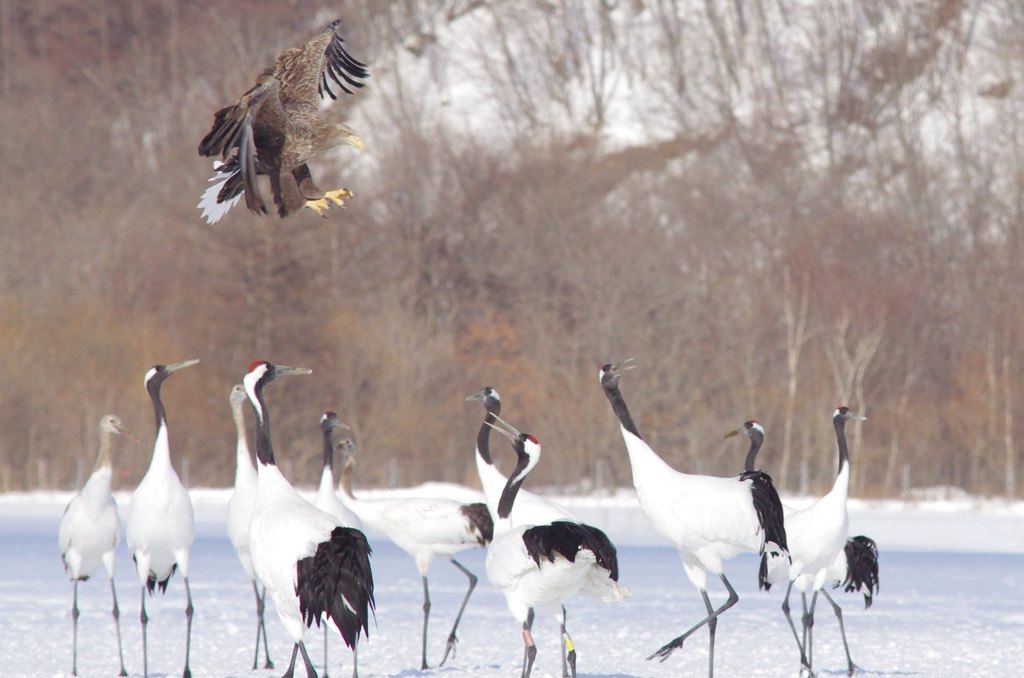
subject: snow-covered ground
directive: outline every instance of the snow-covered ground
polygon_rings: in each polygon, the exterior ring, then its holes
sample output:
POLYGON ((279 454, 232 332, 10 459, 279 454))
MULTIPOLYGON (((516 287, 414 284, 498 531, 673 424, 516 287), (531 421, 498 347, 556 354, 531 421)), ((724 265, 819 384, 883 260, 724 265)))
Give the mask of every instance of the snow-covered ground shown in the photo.
MULTIPOLYGON (((851 502, 851 533, 874 536, 881 550, 881 592, 867 612, 859 596, 838 593, 854 658, 867 674, 950 677, 1020 676, 1024 641, 1024 505, 962 499, 915 502, 851 502)), ((579 675, 593 677, 707 675, 707 633, 699 632, 662 665, 643 659, 704 615, 702 600, 686 579, 675 552, 652 533, 630 492, 611 497, 561 499, 584 519, 605 529, 618 545, 622 580, 634 597, 613 606, 580 599, 568 606, 568 626, 577 646, 579 675)), ((68 492, 0 496, 0 676, 59 676, 70 674, 71 584, 65 580, 56 543, 57 526, 68 492)), ((277 670, 250 672, 255 631, 253 595, 222 526, 228 491, 193 490, 198 532, 192 551, 191 582, 196 612, 191 663, 194 676, 278 676, 284 669, 291 648, 270 605, 266 625, 277 670)), ((797 658, 792 637, 779 608, 783 591, 759 592, 756 586, 757 559, 746 555, 729 562, 726 572, 740 594, 740 602, 719 621, 716 648, 716 676, 797 676, 797 658)), ((418 574, 411 560, 389 542, 371 534, 378 609, 369 642, 360 647, 359 668, 363 676, 417 676, 422 600, 418 574)), ((448 678, 518 675, 522 654, 520 631, 499 594, 486 583, 483 551, 470 551, 459 560, 482 577, 463 619, 457 655, 442 668, 428 672, 448 678)), ((115 675, 117 669, 108 585, 102 576, 80 585, 80 676, 115 675)), ((184 649, 184 593, 177 575, 166 593, 149 601, 151 675, 180 676, 184 649)), ((432 566, 430 655, 437 661, 465 586, 465 577, 442 560, 432 566)), ((127 665, 131 675, 142 675, 138 588, 125 546, 118 552, 118 586, 127 665)), ((845 675, 845 662, 836 623, 827 605, 820 605, 816 617, 814 655, 820 676, 845 675)), ((541 614, 534 627, 539 650, 534 676, 560 676, 559 638, 555 622, 541 614)), ((335 633, 331 646, 330 671, 335 676, 350 676, 351 656, 335 633)), ((311 631, 306 641, 319 671, 322 660, 322 635, 311 631)), ((725 600, 720 586, 710 590, 714 602, 725 600)), ((118 495, 123 512, 128 495, 118 495)))

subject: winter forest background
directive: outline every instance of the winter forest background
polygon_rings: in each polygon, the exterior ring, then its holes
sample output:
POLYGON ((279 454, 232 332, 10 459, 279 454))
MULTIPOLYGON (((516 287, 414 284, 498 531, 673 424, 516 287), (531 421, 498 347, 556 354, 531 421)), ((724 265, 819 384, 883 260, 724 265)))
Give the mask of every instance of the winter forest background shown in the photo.
POLYGON ((877 498, 942 484, 979 494, 1018 496, 1024 323, 1024 65, 1024 4, 1016 0, 675 0, 352 0, 334 3, 173 0, 0 0, 0 489, 71 488, 92 465, 99 416, 115 411, 142 443, 116 442, 117 488, 132 488, 149 463, 153 423, 142 377, 151 364, 202 359, 164 388, 174 458, 194 486, 230 485, 235 453, 227 394, 254 358, 313 368, 313 377, 278 386, 270 397, 277 448, 290 479, 311 484, 319 475, 318 415, 333 408, 354 428, 362 453, 359 484, 404 486, 431 479, 476 483, 470 460, 482 410, 462 398, 488 384, 501 391, 508 419, 539 436, 546 452, 536 480, 569 491, 630 485, 629 463, 596 377, 601 363, 636 357, 622 387, 648 440, 678 469, 721 474, 738 473, 745 449, 721 435, 752 417, 769 431, 761 462, 784 491, 821 491, 835 472, 831 410, 846 403, 869 419, 853 433, 853 494, 877 498), (350 53, 371 66, 369 86, 333 105, 367 143, 362 156, 346 148, 313 166, 322 187, 348 186, 356 198, 327 217, 257 218, 239 207, 213 227, 194 208, 211 168, 195 151, 216 109, 237 98, 282 49, 302 44, 338 16, 350 53))

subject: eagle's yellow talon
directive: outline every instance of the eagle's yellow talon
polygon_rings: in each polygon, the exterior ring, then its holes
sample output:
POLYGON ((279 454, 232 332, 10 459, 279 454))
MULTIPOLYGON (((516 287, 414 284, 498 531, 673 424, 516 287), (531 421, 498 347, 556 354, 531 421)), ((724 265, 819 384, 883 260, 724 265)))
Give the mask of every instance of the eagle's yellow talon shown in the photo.
POLYGON ((307 200, 305 206, 311 209, 321 216, 326 218, 326 212, 335 206, 343 207, 346 199, 354 196, 348 189, 342 188, 334 191, 325 192, 324 197, 317 200, 307 200))

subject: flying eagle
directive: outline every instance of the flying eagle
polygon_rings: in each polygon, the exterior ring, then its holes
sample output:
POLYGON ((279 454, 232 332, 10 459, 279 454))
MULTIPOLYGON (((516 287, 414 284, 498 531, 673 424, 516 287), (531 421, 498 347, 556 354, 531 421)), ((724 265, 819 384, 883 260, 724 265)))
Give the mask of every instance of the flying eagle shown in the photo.
POLYGON ((325 94, 335 100, 328 77, 346 93, 353 94, 352 88, 361 88, 369 74, 364 64, 354 59, 346 50, 338 31, 341 21, 335 20, 303 47, 289 49, 276 58, 275 63, 258 77, 255 85, 235 103, 216 112, 212 128, 199 144, 200 156, 219 157, 214 163, 215 174, 197 206, 208 223, 215 223, 244 196, 247 208, 258 214, 267 214, 267 209, 257 185, 257 175, 268 176, 279 217, 287 217, 305 206, 321 214, 334 205, 341 206, 352 194, 346 188, 324 192, 313 182, 307 162, 322 152, 346 143, 363 151, 363 141, 345 124, 326 121, 320 114, 318 104, 325 94))

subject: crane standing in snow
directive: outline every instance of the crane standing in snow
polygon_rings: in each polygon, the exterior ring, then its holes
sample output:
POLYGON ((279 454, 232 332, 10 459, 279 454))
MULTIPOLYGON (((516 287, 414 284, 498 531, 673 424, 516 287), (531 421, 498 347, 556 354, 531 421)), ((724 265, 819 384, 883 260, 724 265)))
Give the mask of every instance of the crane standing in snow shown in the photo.
POLYGON ((723 561, 744 552, 771 553, 773 560, 788 560, 787 541, 781 502, 769 476, 758 472, 727 478, 680 473, 668 466, 643 440, 630 414, 619 388, 621 372, 629 368, 628 361, 616 364, 605 364, 599 372, 599 382, 618 420, 631 465, 634 485, 640 505, 656 530, 676 546, 688 578, 701 593, 708 616, 647 658, 665 661, 694 632, 706 624, 710 635, 709 658, 709 677, 714 675, 714 642, 718 616, 738 602, 738 595, 723 572, 723 561), (727 601, 717 609, 712 606, 706 590, 708 571, 718 576, 729 593, 727 601))
POLYGON ((73 585, 73 604, 71 613, 73 622, 73 660, 72 675, 77 675, 77 644, 79 611, 78 604, 78 583, 91 577, 101 561, 108 575, 113 601, 112 612, 115 624, 120 664, 120 676, 126 676, 119 623, 120 614, 114 582, 115 550, 122 537, 122 527, 115 500, 111 492, 112 467, 111 452, 111 435, 128 435, 117 415, 109 414, 101 418, 99 424, 100 446, 93 472, 79 493, 68 503, 59 526, 58 539, 66 572, 73 585))
POLYGON ((428 669, 426 654, 428 622, 431 605, 429 594, 428 577, 429 566, 435 556, 445 558, 469 578, 469 585, 448 637, 443 662, 456 645, 456 632, 463 613, 478 580, 477 576, 453 558, 454 554, 472 548, 485 547, 491 540, 494 527, 485 505, 478 503, 465 504, 451 499, 428 497, 405 497, 370 500, 359 500, 353 495, 351 478, 355 460, 355 444, 350 438, 339 443, 344 459, 341 483, 341 500, 351 510, 357 514, 362 522, 373 530, 384 535, 414 559, 422 580, 424 600, 423 607, 423 627, 421 651, 421 670, 428 669))
MULTIPOLYGON (((864 594, 866 607, 870 606, 878 585, 877 547, 871 538, 863 536, 847 539, 849 521, 846 506, 849 482, 849 456, 845 433, 846 421, 866 419, 843 406, 835 410, 832 418, 839 451, 839 469, 831 490, 808 507, 798 510, 784 507, 786 528, 792 563, 783 564, 762 558, 761 570, 766 589, 775 584, 789 582, 782 608, 800 651, 801 670, 813 675, 811 646, 814 607, 819 592, 826 598, 838 619, 850 676, 857 670, 849 652, 841 609, 824 587, 827 582, 836 582, 835 586, 844 586, 847 592, 858 591, 864 594), (802 617, 802 634, 798 634, 790 613, 789 598, 794 587, 801 592, 804 613, 802 617), (809 609, 806 598, 807 590, 813 592, 809 609)), ((742 433, 750 437, 751 443, 745 463, 746 470, 751 471, 764 438, 764 430, 756 421, 751 420, 725 437, 742 433)))
MULTIPOLYGON (((363 527, 360 519, 339 500, 334 488, 333 464, 334 452, 333 431, 337 428, 349 429, 333 411, 327 411, 320 417, 320 427, 322 439, 322 468, 320 482, 314 504, 319 509, 335 517, 340 525, 362 531, 363 527)), ((324 678, 328 678, 328 626, 324 624, 324 678)), ((357 648, 353 648, 353 678, 358 677, 357 660, 357 648)))
POLYGON ((148 676, 147 628, 148 620, 145 605, 147 589, 151 596, 158 587, 163 594, 176 568, 181 570, 187 600, 185 612, 187 620, 184 678, 191 678, 189 663, 191 629, 194 611, 188 578, 189 568, 189 549, 194 537, 194 514, 189 494, 181 482, 171 463, 166 414, 160 395, 161 385, 174 372, 197 363, 197 358, 169 365, 156 365, 147 372, 144 382, 153 405, 157 430, 151 464, 131 497, 126 528, 126 539, 136 564, 137 573, 142 587, 140 620, 142 629, 144 676, 148 676))
MULTIPOLYGON (((616 549, 605 533, 598 528, 586 525, 567 509, 555 502, 520 488, 510 516, 512 526, 525 525, 545 525, 560 521, 571 522, 592 533, 593 542, 602 552, 601 562, 606 563, 607 567, 595 567, 590 573, 586 584, 580 592, 584 596, 610 602, 621 600, 629 595, 628 589, 618 586, 618 565, 616 549)), ((497 390, 488 386, 466 398, 466 401, 479 401, 484 405, 485 416, 477 435, 475 455, 475 461, 488 509, 494 522, 498 521, 497 506, 508 479, 498 468, 491 457, 489 443, 491 429, 501 411, 501 399, 497 390)), ((562 643, 563 677, 569 675, 566 647, 562 643)), ((527 616, 527 626, 531 629, 534 616, 532 608, 527 616)), ((563 605, 562 614, 564 619, 567 613, 563 605)))
POLYGON ((617 566, 606 561, 606 542, 595 538, 594 532, 577 523, 562 520, 535 526, 524 524, 514 526, 511 519, 517 495, 524 480, 540 460, 541 446, 534 436, 519 431, 496 415, 492 415, 497 423, 488 424, 510 440, 517 455, 517 464, 506 483, 498 502, 495 538, 488 548, 486 561, 488 577, 492 584, 502 592, 511 613, 522 626, 522 635, 526 653, 522 676, 529 678, 537 651, 532 635, 529 612, 536 607, 549 610, 559 623, 571 677, 576 677, 576 654, 574 642, 566 630, 563 604, 565 600, 581 591, 595 573, 599 576, 617 579, 617 566))
POLYGON ((271 437, 269 413, 263 395, 263 388, 279 376, 309 374, 311 370, 275 365, 266 361, 254 361, 242 381, 256 415, 256 430, 258 485, 257 502, 250 526, 250 549, 255 573, 273 600, 280 620, 294 643, 290 664, 284 676, 293 676, 297 654, 301 652, 308 676, 315 678, 316 674, 303 643, 305 629, 326 617, 334 623, 348 646, 354 649, 361 634, 367 633, 369 615, 374 606, 373 579, 369 558, 371 550, 362 532, 339 525, 337 519, 307 502, 282 475, 276 463, 271 437))
POLYGON ((271 669, 275 667, 269 656, 269 647, 267 643, 265 623, 265 590, 261 593, 253 568, 249 547, 249 526, 256 502, 257 484, 257 472, 253 464, 246 437, 243 406, 248 400, 243 384, 236 384, 232 389, 229 396, 236 432, 236 471, 233 491, 227 506, 227 530, 229 538, 247 575, 252 582, 256 601, 257 623, 256 645, 252 670, 257 669, 261 635, 264 646, 265 661, 264 668, 271 669))

